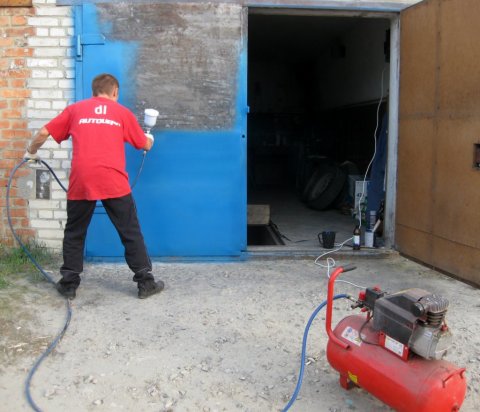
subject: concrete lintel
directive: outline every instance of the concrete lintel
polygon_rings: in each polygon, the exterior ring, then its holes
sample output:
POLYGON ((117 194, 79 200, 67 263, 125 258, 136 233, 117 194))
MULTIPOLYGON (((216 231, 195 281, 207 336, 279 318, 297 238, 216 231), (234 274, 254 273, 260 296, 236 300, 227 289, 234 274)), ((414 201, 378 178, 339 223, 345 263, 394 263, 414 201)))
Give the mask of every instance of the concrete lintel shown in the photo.
MULTIPOLYGON (((204 2, 213 3, 227 3, 240 4, 248 7, 279 8, 309 8, 331 10, 371 11, 374 12, 398 12, 423 0, 387 0, 381 1, 359 0, 199 0, 195 1, 191 0, 129 0, 130 3, 200 3, 204 2)), ((80 5, 86 3, 109 3, 117 1, 115 0, 57 0, 57 5, 80 5)))

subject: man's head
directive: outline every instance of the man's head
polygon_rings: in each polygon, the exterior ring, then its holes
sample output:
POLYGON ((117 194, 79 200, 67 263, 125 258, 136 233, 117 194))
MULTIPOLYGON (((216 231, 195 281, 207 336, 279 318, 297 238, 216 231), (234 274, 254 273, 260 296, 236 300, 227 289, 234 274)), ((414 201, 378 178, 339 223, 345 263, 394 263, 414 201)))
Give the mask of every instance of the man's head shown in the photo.
POLYGON ((93 96, 104 96, 116 101, 118 99, 119 83, 117 79, 111 74, 104 73, 97 76, 93 79, 92 84, 92 88, 93 96))

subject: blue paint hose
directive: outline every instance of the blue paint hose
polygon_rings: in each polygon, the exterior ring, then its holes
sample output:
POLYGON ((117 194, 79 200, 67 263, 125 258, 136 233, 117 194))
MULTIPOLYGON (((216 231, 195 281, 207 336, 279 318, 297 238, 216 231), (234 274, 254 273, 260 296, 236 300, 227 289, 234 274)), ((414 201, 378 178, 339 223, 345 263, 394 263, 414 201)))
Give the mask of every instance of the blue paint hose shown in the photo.
MULTIPOLYGON (((66 316, 64 326, 46 350, 36 361, 28 374, 25 384, 25 395, 29 404, 34 411, 41 412, 41 410, 35 403, 30 392, 30 387, 33 376, 44 359, 52 352, 64 335, 70 323, 72 312, 71 303, 69 299, 65 299, 66 303, 66 316)), ((22 160, 12 171, 8 180, 6 196, 6 206, 8 221, 8 223, 14 237, 22 249, 31 261, 41 273, 48 282, 55 285, 55 281, 51 277, 40 265, 28 250, 14 229, 10 212, 10 192, 13 179, 18 169, 30 160, 22 160)), ((41 163, 45 165, 65 192, 68 189, 66 189, 48 164, 40 160, 41 163)))
MULTIPOLYGON (((70 323, 72 315, 72 309, 70 299, 66 299, 66 319, 63 327, 57 336, 42 355, 36 361, 28 374, 25 384, 25 393, 28 403, 34 411, 41 412, 41 409, 35 403, 31 395, 30 390, 31 382, 36 371, 45 358, 52 352, 64 335, 70 323)), ((10 174, 7 186, 6 199, 6 206, 8 223, 14 237, 24 252, 34 265, 48 282, 54 285, 56 283, 46 271, 41 266, 29 251, 14 229, 10 211, 10 192, 14 176, 19 168, 31 160, 25 159, 16 165, 10 174)), ((67 189, 62 183, 49 165, 44 160, 36 160, 36 162, 43 164, 49 171, 63 190, 67 193, 67 189)), ((131 188, 135 186, 143 169, 146 153, 144 151, 141 164, 131 188)))

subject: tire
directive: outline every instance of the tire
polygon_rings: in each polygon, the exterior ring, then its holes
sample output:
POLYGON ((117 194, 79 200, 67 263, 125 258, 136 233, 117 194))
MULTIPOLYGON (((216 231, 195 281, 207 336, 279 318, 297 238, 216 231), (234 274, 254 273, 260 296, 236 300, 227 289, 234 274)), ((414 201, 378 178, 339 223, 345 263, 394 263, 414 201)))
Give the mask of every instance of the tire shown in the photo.
POLYGON ((339 167, 348 175, 356 175, 360 174, 359 170, 356 164, 353 162, 346 160, 348 161, 344 161, 339 167))
POLYGON ((306 192, 308 188, 306 195, 306 203, 308 207, 317 210, 325 210, 333 203, 343 188, 347 177, 347 174, 340 168, 332 164, 326 164, 319 167, 312 176, 306 187, 306 192))
POLYGON ((309 181, 309 179, 315 171, 315 167, 314 163, 306 159, 303 165, 302 163, 298 168, 296 176, 296 193, 298 197, 301 201, 305 201, 306 187, 309 181))
POLYGON ((329 167, 331 162, 327 161, 323 161, 320 163, 311 163, 309 172, 306 176, 305 183, 303 189, 301 193, 301 200, 304 202, 308 202, 310 198, 310 193, 313 187, 322 174, 326 174, 330 169, 329 167))
POLYGON ((305 157, 299 165, 297 170, 296 183, 296 189, 297 195, 301 201, 305 202, 308 192, 308 185, 310 181, 312 176, 315 172, 319 166, 319 162, 324 163, 326 159, 322 159, 310 157, 305 157))

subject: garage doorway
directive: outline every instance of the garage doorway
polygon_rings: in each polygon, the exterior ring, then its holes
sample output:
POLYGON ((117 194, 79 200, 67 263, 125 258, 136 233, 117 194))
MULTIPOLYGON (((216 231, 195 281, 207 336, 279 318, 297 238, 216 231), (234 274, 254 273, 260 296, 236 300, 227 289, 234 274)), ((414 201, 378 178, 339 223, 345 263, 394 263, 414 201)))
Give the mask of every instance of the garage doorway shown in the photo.
MULTIPOLYGON (((318 234, 326 229, 336 231, 336 241, 341 242, 351 237, 360 213, 364 216, 362 227, 366 228, 370 209, 380 213, 384 198, 384 175, 386 159, 390 64, 390 17, 385 15, 373 18, 310 13, 306 11, 252 9, 249 14, 248 27, 248 103, 250 110, 248 117, 248 182, 247 197, 249 205, 263 205, 268 212, 271 224, 284 241, 285 247, 305 249, 319 247, 318 234), (355 185, 357 192, 365 188, 368 195, 360 209, 355 206, 355 185), (368 168, 368 174, 364 185, 363 180, 368 168), (371 163, 375 151, 375 160, 371 163)), ((384 243, 382 236, 377 236, 377 245, 381 247, 384 243)))

